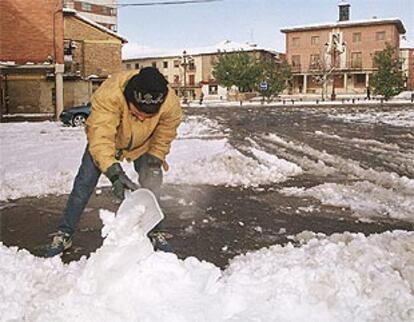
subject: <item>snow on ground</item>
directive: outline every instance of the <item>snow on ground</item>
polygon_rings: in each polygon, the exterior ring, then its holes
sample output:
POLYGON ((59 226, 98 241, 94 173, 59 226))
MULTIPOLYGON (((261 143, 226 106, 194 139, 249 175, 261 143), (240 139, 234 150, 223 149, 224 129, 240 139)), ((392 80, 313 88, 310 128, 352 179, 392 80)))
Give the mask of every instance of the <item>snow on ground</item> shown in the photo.
MULTIPOLYGON (((307 189, 300 187, 284 188, 279 191, 287 195, 302 197, 313 197, 319 200, 324 204, 350 208, 355 216, 361 218, 387 218, 414 221, 414 180, 405 176, 401 176, 394 172, 378 171, 371 168, 365 168, 357 161, 330 154, 325 151, 320 151, 302 143, 288 141, 274 134, 269 134, 263 137, 265 140, 296 152, 300 152, 300 157, 292 157, 293 161, 305 171, 320 177, 332 175, 339 176, 346 176, 351 183, 349 184, 327 183, 307 189)), ((395 146, 371 140, 349 139, 331 136, 319 131, 315 134, 356 143, 360 146, 368 146, 374 152, 380 150, 385 158, 389 158, 391 162, 396 163, 396 167, 403 166, 411 172, 414 168, 413 152, 401 153, 395 150, 395 146), (383 151, 391 151, 389 155, 383 151)))
POLYGON ((0 245, 0 321, 86 321, 90 322, 121 321, 341 321, 412 321, 414 317, 414 232, 395 231, 366 237, 361 234, 337 234, 330 237, 308 234, 308 241, 300 247, 286 246, 275 246, 234 258, 223 273, 211 263, 201 262, 192 256, 181 261, 173 254, 152 251, 151 245, 138 224, 145 211, 145 207, 115 214, 105 211, 100 212, 104 225, 103 234, 107 236, 102 246, 87 261, 84 257, 78 262, 63 264, 59 258, 45 259, 36 257, 25 251, 0 245))
POLYGON ((347 185, 331 183, 326 183, 308 189, 300 188, 285 188, 280 191, 286 194, 303 197, 313 197, 319 200, 324 204, 340 207, 346 207, 351 209, 354 215, 361 219, 378 218, 386 218, 406 220, 414 222, 414 193, 402 194, 398 191, 391 189, 387 189, 367 181, 362 181, 347 185))
MULTIPOLYGON (((63 127, 59 123, 47 122, 40 123, 4 123, 0 125, 1 148, 0 181, 0 200, 13 199, 30 196, 69 193, 81 159, 86 143, 86 139, 83 129, 63 127)), ((264 151, 256 151, 257 158, 253 158, 243 155, 230 145, 226 137, 227 129, 221 129, 217 123, 204 118, 191 117, 179 127, 179 139, 173 142, 171 153, 167 159, 171 167, 170 171, 166 173, 165 182, 172 183, 257 186, 257 185, 286 180, 290 176, 301 173, 301 169, 292 163, 272 157, 266 156, 264 151)), ((125 162, 123 165, 127 173, 132 179, 137 180, 137 175, 132 165, 125 162)), ((98 186, 105 186, 111 183, 102 175, 98 186)))
POLYGON ((377 123, 383 123, 388 124, 393 126, 408 127, 414 127, 414 110, 399 110, 397 111, 391 111, 387 112, 381 111, 372 111, 364 113, 359 112, 354 114, 342 114, 330 115, 329 118, 336 119, 340 119, 349 122, 377 123))
MULTIPOLYGON (((102 209, 104 244, 90 258, 64 265, 59 258, 46 259, 35 257, 26 251, 0 245, 0 321, 100 321, 347 321, 414 321, 414 232, 393 231, 366 237, 361 234, 335 234, 329 237, 320 234, 306 233, 296 236, 297 241, 303 239, 301 247, 275 246, 236 257, 224 272, 212 264, 192 257, 180 260, 173 254, 154 252, 139 224, 140 216, 145 216, 145 208, 116 215, 102 209)), ((308 189, 294 188, 283 192, 319 198, 322 202, 348 207, 369 216, 383 216, 411 220, 413 180, 391 173, 365 169, 356 162, 313 149, 306 145, 287 141, 273 134, 264 137, 265 142, 298 152, 302 156, 290 162, 269 154, 255 144, 243 154, 230 145, 227 139, 228 130, 209 120, 189 117, 179 130, 179 139, 175 141, 169 160, 172 169, 166 176, 166 182, 178 183, 244 185, 251 186, 286 180, 288 176, 300 174, 303 170, 322 176, 340 171, 354 181, 349 185, 328 183, 308 189)), ((65 128, 55 123, 0 123, 1 153, 1 181, 0 200, 45 194, 69 192, 86 142, 82 129, 65 128)), ((396 149, 378 142, 374 146, 379 149, 396 149)), ((133 171, 130 166, 126 169, 131 176, 133 171)), ((108 183, 103 178, 100 185, 108 183)))

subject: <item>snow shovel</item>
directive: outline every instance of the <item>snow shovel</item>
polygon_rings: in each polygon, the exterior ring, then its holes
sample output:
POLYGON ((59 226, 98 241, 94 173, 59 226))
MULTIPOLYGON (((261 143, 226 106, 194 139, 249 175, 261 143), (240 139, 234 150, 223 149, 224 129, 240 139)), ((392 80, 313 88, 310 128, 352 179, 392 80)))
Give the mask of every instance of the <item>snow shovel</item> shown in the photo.
POLYGON ((143 189, 138 189, 128 194, 127 196, 121 204, 118 210, 118 215, 127 215, 132 211, 138 206, 144 206, 145 208, 144 215, 139 217, 137 224, 143 231, 146 235, 165 217, 162 211, 154 194, 150 190, 142 188, 143 189))

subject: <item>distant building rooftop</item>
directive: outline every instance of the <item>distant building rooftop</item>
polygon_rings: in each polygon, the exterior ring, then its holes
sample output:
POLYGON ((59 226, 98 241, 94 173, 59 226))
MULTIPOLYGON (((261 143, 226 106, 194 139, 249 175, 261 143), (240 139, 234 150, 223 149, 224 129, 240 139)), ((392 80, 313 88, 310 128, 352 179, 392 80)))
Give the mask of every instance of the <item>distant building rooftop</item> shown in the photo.
MULTIPOLYGON (((232 52, 241 50, 244 51, 266 51, 276 55, 280 54, 273 50, 259 47, 255 44, 245 43, 239 43, 228 40, 225 40, 212 46, 205 47, 191 48, 185 49, 187 54, 194 56, 198 55, 215 54, 219 52, 232 52)), ((123 61, 138 59, 162 58, 175 57, 183 55, 183 50, 175 49, 170 50, 154 49, 146 47, 131 43, 123 47, 123 61)))
POLYGON ((358 20, 350 21, 352 20, 317 24, 306 25, 287 27, 281 29, 281 32, 286 33, 291 32, 312 30, 319 29, 325 29, 343 27, 370 26, 368 25, 372 25, 395 24, 400 34, 405 34, 406 30, 402 22, 399 18, 394 18, 378 19, 373 19, 362 20, 358 20))

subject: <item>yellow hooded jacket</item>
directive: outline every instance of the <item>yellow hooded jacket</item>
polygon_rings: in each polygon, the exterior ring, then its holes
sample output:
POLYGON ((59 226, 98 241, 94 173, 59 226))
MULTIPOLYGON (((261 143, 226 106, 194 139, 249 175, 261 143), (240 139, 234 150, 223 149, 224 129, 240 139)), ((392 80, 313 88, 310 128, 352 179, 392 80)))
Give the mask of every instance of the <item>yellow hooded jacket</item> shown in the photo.
POLYGON ((176 137, 178 127, 182 117, 182 111, 179 100, 173 89, 169 87, 168 94, 158 113, 152 117, 141 121, 134 117, 131 113, 123 93, 126 85, 131 78, 140 71, 136 70, 115 74, 104 82, 94 94, 92 98, 92 109, 86 123, 86 131, 90 152, 96 164, 104 174, 112 164, 121 160, 134 161, 146 152, 162 160, 166 169, 165 157, 169 153, 172 140, 176 137))

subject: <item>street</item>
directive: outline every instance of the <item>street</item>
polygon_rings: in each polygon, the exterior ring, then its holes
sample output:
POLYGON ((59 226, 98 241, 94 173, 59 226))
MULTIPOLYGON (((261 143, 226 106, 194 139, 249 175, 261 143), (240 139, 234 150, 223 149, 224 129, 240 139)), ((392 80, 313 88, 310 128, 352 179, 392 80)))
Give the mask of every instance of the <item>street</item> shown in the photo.
MULTIPOLYGON (((214 108, 189 107, 185 109, 186 119, 210 120, 215 126, 215 137, 226 136, 230 144, 243 154, 255 159, 258 150, 293 163, 301 168, 302 172, 279 182, 263 185, 247 186, 168 183, 164 185, 161 203, 166 216, 165 228, 169 235, 169 240, 179 257, 195 256, 224 268, 234 256, 275 244, 300 243, 300 239, 294 236, 304 231, 328 234, 347 231, 369 234, 398 229, 414 231, 414 194, 411 188, 414 175, 414 149, 413 106, 398 107, 362 106, 352 108, 326 107, 315 108, 258 106, 214 108)), ((48 195, 1 202, 1 232, 0 239, 5 245, 25 248, 34 254, 41 256, 50 240, 49 233, 54 232, 68 195, 48 195)), ((109 188, 104 188, 92 197, 83 217, 71 252, 63 256, 65 263, 75 260, 96 250, 101 244, 100 230, 102 226, 98 214, 100 208, 115 211, 117 207, 111 200, 109 188)), ((203 140, 213 139, 207 136, 203 140)), ((214 176, 213 172, 205 176, 214 176)))

